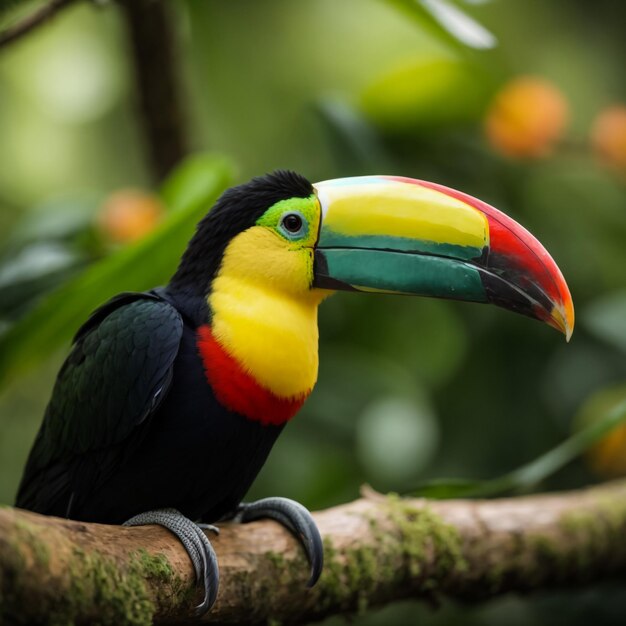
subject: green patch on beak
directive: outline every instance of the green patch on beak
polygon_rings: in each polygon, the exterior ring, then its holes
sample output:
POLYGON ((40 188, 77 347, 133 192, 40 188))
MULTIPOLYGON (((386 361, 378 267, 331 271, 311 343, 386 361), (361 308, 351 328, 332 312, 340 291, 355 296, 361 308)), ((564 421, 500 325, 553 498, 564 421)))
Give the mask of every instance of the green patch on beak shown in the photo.
POLYGON ((488 300, 477 268, 455 259, 422 253, 404 252, 385 249, 367 249, 358 247, 344 248, 319 248, 316 252, 316 284, 321 287, 392 293, 414 294, 479 302, 487 302, 488 300))
POLYGON ((411 253, 432 255, 467 261, 479 258, 484 250, 478 247, 436 242, 402 237, 381 235, 362 235, 354 236, 335 232, 329 229, 322 229, 317 247, 325 249, 330 248, 369 249, 384 251, 397 251, 411 253))

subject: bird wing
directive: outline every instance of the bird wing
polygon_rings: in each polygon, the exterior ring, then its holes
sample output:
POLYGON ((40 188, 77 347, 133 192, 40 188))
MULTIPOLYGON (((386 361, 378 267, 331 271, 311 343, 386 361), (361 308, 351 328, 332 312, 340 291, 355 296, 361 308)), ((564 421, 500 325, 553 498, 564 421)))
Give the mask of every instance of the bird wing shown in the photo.
POLYGON ((133 439, 161 403, 170 386, 174 361, 178 351, 183 329, 183 322, 179 313, 173 306, 153 293, 125 293, 108 302, 95 312, 78 331, 71 350, 58 375, 43 422, 30 454, 18 493, 16 505, 44 513, 69 514, 69 503, 76 480, 94 490, 119 458, 119 454, 106 453, 133 439), (102 462, 95 465, 98 476, 75 476, 79 460, 86 455, 100 455, 102 462), (61 504, 66 510, 60 513, 61 504))

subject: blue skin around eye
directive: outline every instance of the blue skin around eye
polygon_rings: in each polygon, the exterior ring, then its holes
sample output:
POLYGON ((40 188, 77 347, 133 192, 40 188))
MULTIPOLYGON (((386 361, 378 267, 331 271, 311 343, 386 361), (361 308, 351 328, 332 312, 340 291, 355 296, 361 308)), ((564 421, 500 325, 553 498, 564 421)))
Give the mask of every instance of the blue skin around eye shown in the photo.
POLYGON ((296 240, 304 238, 308 235, 308 223, 305 217, 301 212, 292 210, 285 214, 281 216, 280 222, 278 227, 281 233, 287 238, 291 240, 296 240), (288 215, 296 215, 300 217, 302 221, 302 226, 299 231, 294 233, 289 231, 283 227, 283 219, 288 215))

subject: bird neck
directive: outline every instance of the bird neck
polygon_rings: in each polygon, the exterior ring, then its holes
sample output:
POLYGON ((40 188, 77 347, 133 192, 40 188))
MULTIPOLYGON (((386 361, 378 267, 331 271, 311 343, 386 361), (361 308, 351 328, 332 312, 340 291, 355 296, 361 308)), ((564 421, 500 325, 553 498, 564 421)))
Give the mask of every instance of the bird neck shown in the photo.
POLYGON ((280 399, 295 400, 306 398, 316 383, 318 370, 318 338, 317 311, 319 303, 327 294, 319 290, 311 290, 305 293, 291 294, 240 276, 220 273, 214 280, 208 302, 211 313, 211 333, 222 349, 236 361, 243 371, 252 377, 260 386, 280 399))

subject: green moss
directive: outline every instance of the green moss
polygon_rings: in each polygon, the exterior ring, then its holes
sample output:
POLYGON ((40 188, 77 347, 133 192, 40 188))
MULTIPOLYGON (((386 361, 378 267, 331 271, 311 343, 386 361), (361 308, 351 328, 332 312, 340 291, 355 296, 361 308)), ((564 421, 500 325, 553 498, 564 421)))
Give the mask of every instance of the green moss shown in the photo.
POLYGON ((398 580, 422 577, 417 588, 426 593, 432 592, 445 577, 466 569, 467 565, 461 550, 461 538, 456 530, 427 508, 416 508, 396 496, 388 496, 388 521, 380 523, 373 517, 368 521, 375 541, 338 551, 329 537, 324 538, 325 560, 324 572, 320 584, 323 588, 321 595, 323 603, 328 606, 357 607, 359 611, 366 611, 371 596, 381 583, 391 586, 398 580))
POLYGON ((553 538, 543 535, 535 535, 537 536, 532 536, 531 541, 533 547, 538 556, 547 559, 551 559, 558 555, 558 551, 557 544, 553 538))
POLYGON ((37 565, 47 568, 50 560, 50 554, 48 546, 40 539, 42 529, 20 519, 14 521, 15 534, 12 541, 18 542, 22 548, 29 549, 33 556, 37 565))
POLYGON ((462 554, 462 541, 457 529, 445 522, 427 507, 416 508, 396 495, 391 493, 388 497, 390 517, 398 531, 400 540, 395 550, 403 561, 406 569, 412 578, 424 575, 422 586, 425 591, 429 591, 436 587, 443 578, 467 570, 467 563, 462 554))
POLYGON ((574 571, 581 581, 592 577, 595 568, 602 560, 602 566, 606 566, 606 561, 622 554, 626 548, 622 548, 624 534, 626 530, 626 503, 620 499, 605 499, 597 500, 594 507, 565 513, 560 519, 555 531, 551 534, 539 533, 531 536, 525 546, 526 554, 531 554, 528 576, 541 579, 541 570, 551 572, 551 577, 557 580, 562 577, 571 578, 574 571), (545 568, 537 567, 537 563, 546 564, 545 568))
POLYGON ((560 559, 565 567, 576 567, 579 572, 589 571, 597 560, 599 555, 603 554, 610 558, 614 552, 623 542, 624 533, 626 529, 626 505, 623 501, 611 500, 602 500, 594 511, 575 511, 565 514, 560 521, 561 530, 569 540, 565 543, 570 548, 565 550, 565 557, 560 559))
MULTIPOLYGON (((99 626, 147 626, 151 624, 156 608, 155 600, 167 600, 167 604, 176 606, 189 600, 191 591, 176 574, 165 556, 161 554, 153 555, 142 549, 132 556, 126 566, 121 566, 112 558, 97 552, 87 552, 75 547, 66 575, 66 586, 61 595, 53 589, 40 595, 36 612, 29 612, 29 623, 44 623, 59 626, 71 625, 80 617, 91 616, 90 623, 99 626), (159 596, 155 598, 148 583, 156 583, 159 596)), ((45 585, 50 553, 41 549, 42 544, 34 539, 32 527, 18 522, 15 532, 10 539, 4 538, 6 549, 2 552, 9 557, 3 560, 3 567, 0 571, 0 623, 24 623, 21 608, 29 600, 28 595, 32 585, 30 569, 33 565, 29 555, 36 560, 35 567, 43 569, 37 578, 45 585)))
POLYGON ((272 577, 260 577, 260 584, 264 586, 267 585, 267 588, 261 590, 271 594, 273 585, 277 583, 282 587, 286 589, 301 590, 302 586, 302 575, 308 566, 303 554, 300 558, 290 559, 286 559, 283 554, 273 551, 269 551, 266 556, 272 570, 272 577))
POLYGON ((323 589, 322 600, 325 605, 329 606, 339 603, 346 605, 352 604, 355 598, 359 612, 365 611, 368 604, 368 593, 376 584, 378 576, 378 560, 375 547, 367 546, 352 548, 339 552, 329 537, 324 537, 324 570, 320 582, 323 589))
POLYGON ((506 572, 506 564, 500 559, 495 559, 497 560, 490 559, 489 566, 485 571, 486 582, 485 583, 485 591, 487 595, 493 594, 503 587, 503 583, 506 572))
POLYGON ((169 582, 174 575, 174 571, 167 558, 164 554, 159 553, 154 555, 149 553, 144 549, 140 549, 135 556, 136 563, 144 576, 149 579, 160 582, 169 582))
POLYGON ((351 583, 353 589, 358 589, 358 604, 357 609, 359 614, 363 614, 367 610, 369 603, 369 596, 379 577, 377 569, 377 559, 375 547, 366 546, 357 550, 352 550, 348 552, 348 570, 351 583))
POLYGON ((132 558, 129 566, 124 570, 111 558, 95 552, 86 553, 79 549, 75 549, 69 570, 69 589, 60 603, 49 608, 50 621, 56 624, 73 623, 76 616, 89 612, 97 615, 93 623, 105 626, 120 624, 132 626, 147 626, 152 623, 155 606, 147 587, 139 558, 132 558))
POLYGON ((268 559, 274 568, 278 569, 282 569, 285 567, 286 563, 284 555, 278 552, 273 551, 269 551, 266 555, 267 559, 268 559))
POLYGON ((144 579, 157 584, 160 603, 171 605, 173 610, 180 606, 189 604, 193 598, 195 587, 187 585, 174 570, 164 554, 151 554, 141 548, 137 553, 133 562, 140 576, 144 579))
POLYGON ((327 536, 323 538, 324 554, 324 567, 319 584, 324 588, 324 597, 328 599, 328 604, 332 604, 336 600, 341 598, 342 594, 342 579, 343 567, 338 557, 338 553, 334 546, 332 539, 327 536))

